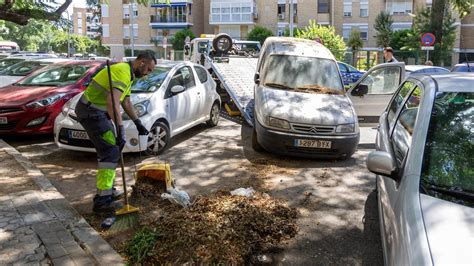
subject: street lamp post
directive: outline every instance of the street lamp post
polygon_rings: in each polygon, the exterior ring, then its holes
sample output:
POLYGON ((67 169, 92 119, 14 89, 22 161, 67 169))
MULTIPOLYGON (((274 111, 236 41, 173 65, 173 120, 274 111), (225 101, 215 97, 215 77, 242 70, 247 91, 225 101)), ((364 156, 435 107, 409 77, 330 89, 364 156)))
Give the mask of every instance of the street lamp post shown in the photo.
POLYGON ((294 7, 293 2, 295 1, 291 0, 290 1, 290 6, 289 10, 290 14, 289 17, 290 21, 289 25, 290 31, 290 37, 293 37, 294 35, 294 7))
POLYGON ((131 0, 130 3, 130 14, 131 12, 130 18, 130 22, 131 42, 130 41, 131 47, 131 56, 134 57, 134 29, 133 25, 134 11, 134 0, 131 0))
MULTIPOLYGON (((68 22, 67 29, 67 58, 71 57, 70 56, 70 26, 68 22)), ((68 21, 71 21, 70 14, 69 16, 69 11, 70 10, 66 9, 66 13, 68 17, 68 21)))

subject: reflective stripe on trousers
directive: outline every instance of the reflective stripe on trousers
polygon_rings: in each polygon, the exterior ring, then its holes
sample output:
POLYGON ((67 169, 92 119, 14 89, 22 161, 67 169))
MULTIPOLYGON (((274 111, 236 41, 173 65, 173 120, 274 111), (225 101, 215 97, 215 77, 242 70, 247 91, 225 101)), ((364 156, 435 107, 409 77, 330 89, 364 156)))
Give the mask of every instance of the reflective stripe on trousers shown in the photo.
POLYGON ((98 110, 91 106, 88 106, 81 101, 79 101, 76 106, 75 112, 81 125, 83 126, 87 133, 96 150, 98 163, 98 169, 96 177, 96 186, 99 191, 98 195, 111 195, 116 172, 115 170, 118 164, 120 157, 120 153, 119 148, 116 144, 115 131, 114 127, 104 111, 98 110))

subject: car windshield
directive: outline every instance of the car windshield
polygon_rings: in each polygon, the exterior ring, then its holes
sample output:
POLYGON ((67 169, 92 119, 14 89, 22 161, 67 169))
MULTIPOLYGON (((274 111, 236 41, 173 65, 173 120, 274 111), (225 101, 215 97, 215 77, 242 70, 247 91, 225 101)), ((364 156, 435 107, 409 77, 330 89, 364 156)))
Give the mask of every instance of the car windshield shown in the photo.
POLYGON ((31 73, 36 70, 41 68, 49 64, 50 63, 35 61, 24 61, 19 63, 18 63, 7 68, 0 72, 0 75, 17 76, 25 76, 31 73))
POLYGON ((235 43, 235 44, 239 49, 240 50, 253 53, 259 53, 260 51, 260 44, 258 43, 235 43))
POLYGON ((452 70, 452 72, 474 72, 474 62, 473 65, 470 64, 468 69, 467 65, 465 65, 455 66, 452 70))
POLYGON ((275 88, 308 93, 339 94, 343 94, 343 89, 338 69, 335 61, 320 58, 299 56, 279 55, 271 55, 265 65, 266 71, 263 78, 263 85, 275 88))
POLYGON ((424 154, 421 178, 421 191, 431 196, 439 198, 468 206, 474 207, 474 166, 473 162, 474 154, 474 92, 443 92, 437 94, 432 113, 424 154))
POLYGON ((39 73, 33 75, 29 77, 18 83, 19 85, 26 86, 65 86, 77 82, 80 78, 84 76, 87 71, 92 65, 88 65, 73 64, 69 65, 66 65, 49 67, 39 73))
POLYGON ((349 70, 351 72, 359 72, 359 70, 354 67, 350 65, 346 65, 346 66, 349 70))
POLYGON ((155 67, 154 71, 148 75, 135 81, 131 89, 133 93, 148 92, 152 92, 159 88, 167 76, 171 68, 165 67, 155 67))
POLYGON ((7 59, 0 60, 0 71, 4 70, 5 69, 8 67, 18 63, 22 61, 24 61, 24 59, 18 58, 12 59, 14 58, 5 58, 7 59))

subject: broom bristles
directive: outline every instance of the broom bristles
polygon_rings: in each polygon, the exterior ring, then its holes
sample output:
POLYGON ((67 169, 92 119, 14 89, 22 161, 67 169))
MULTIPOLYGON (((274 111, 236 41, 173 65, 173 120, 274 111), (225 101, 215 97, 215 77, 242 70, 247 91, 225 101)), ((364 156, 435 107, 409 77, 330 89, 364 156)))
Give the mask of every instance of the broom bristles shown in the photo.
POLYGON ((131 213, 123 215, 116 216, 116 220, 112 225, 109 230, 113 232, 116 232, 123 231, 137 227, 139 219, 139 214, 140 213, 136 212, 135 213, 131 213))

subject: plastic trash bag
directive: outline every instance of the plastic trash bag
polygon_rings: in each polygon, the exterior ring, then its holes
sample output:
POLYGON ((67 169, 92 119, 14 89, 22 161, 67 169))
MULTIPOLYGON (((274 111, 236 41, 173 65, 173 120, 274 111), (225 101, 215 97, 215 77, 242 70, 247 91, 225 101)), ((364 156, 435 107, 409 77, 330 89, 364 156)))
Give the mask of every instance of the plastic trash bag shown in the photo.
POLYGON ((187 207, 191 205, 191 202, 190 197, 187 192, 178 190, 173 188, 171 188, 166 191, 169 193, 162 193, 161 196, 162 198, 167 199, 172 202, 175 203, 176 203, 184 207, 187 207))
POLYGON ((253 198, 254 193, 257 192, 251 187, 247 187, 249 188, 239 188, 234 190, 230 192, 232 194, 230 195, 244 196, 248 198, 253 198))

